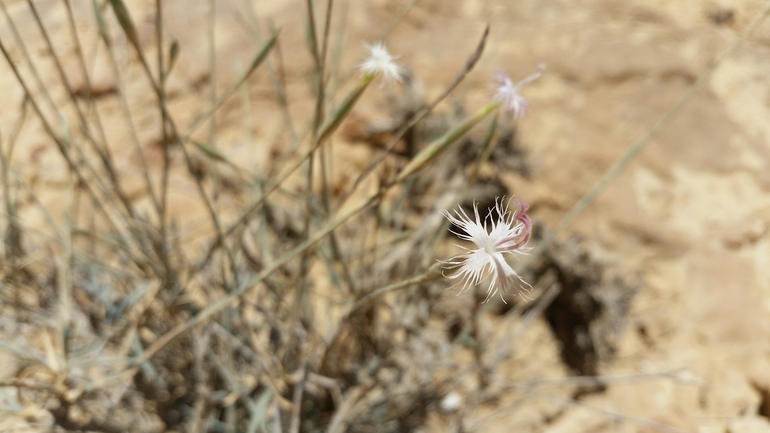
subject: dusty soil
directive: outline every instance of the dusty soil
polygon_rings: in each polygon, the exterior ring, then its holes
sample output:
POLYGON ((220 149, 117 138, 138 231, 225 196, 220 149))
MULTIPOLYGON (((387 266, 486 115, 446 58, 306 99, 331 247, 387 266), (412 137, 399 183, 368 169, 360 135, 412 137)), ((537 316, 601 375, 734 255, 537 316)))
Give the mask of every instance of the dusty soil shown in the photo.
MULTIPOLYGON (((603 390, 566 394, 561 383, 484 403, 474 416, 481 431, 537 431, 560 432, 635 431, 675 429, 703 432, 770 432, 770 121, 770 96, 766 85, 770 70, 770 25, 768 21, 717 71, 703 91, 563 235, 579 234, 592 254, 612 259, 623 272, 644 277, 617 341, 617 352, 601 363, 598 374, 609 377, 603 390), (610 379, 635 374, 635 379, 610 379)), ((580 2, 552 0, 419 0, 385 40, 429 98, 449 85, 489 22, 491 38, 480 64, 450 99, 471 110, 490 98, 490 75, 503 69, 516 79, 531 73, 539 63, 547 64, 547 74, 523 91, 533 109, 518 123, 517 136, 533 167, 529 178, 513 172, 497 172, 508 191, 532 205, 532 215, 552 227, 622 154, 669 110, 764 7, 759 1, 596 0, 580 2)), ((182 52, 169 84, 172 108, 183 126, 204 110, 208 100, 208 73, 207 2, 165 1, 167 35, 179 40, 182 52)), ((250 119, 241 118, 240 102, 229 103, 217 117, 217 144, 244 168, 264 171, 272 148, 289 140, 267 74, 260 72, 250 81, 254 112, 250 119)), ((271 18, 283 30, 281 37, 292 114, 306 119, 312 111, 309 83, 302 78, 313 68, 303 40, 303 2, 296 0, 255 1, 259 19, 271 18)), ((65 212, 66 171, 34 121, 23 130, 14 161, 55 217, 65 212)), ((559 356, 559 344, 546 321, 539 317, 516 341, 514 357, 494 373, 506 382, 573 375, 559 356)), ((338 47, 344 49, 339 76, 348 76, 365 51, 361 43, 376 40, 407 1, 336 2, 347 27, 338 47)), ((237 18, 243 8, 222 3, 217 9, 217 84, 222 92, 259 45, 237 18)), ((130 177, 138 163, 123 122, 109 120, 120 115, 116 101, 107 97, 102 103, 121 171, 130 177)), ((172 185, 171 206, 193 237, 206 209, 194 198, 194 183, 178 180, 172 185)), ((367 163, 373 149, 362 142, 337 142, 334 181, 342 186, 367 163)), ((23 94, 4 61, 0 65, 0 130, 11 132, 23 94)), ((388 117, 390 88, 379 88, 357 108, 354 122, 375 122, 388 117)), ((149 53, 153 53, 153 1, 128 2, 149 53)), ((126 68, 132 107, 152 106, 153 95, 139 68, 126 68)), ((25 3, 6 1, 10 12, 31 47, 43 46, 25 3)), ((151 153, 159 132, 157 113, 134 110, 142 144, 151 153)), ((97 39, 89 2, 75 2, 85 49, 90 53, 97 39)), ((37 1, 54 35, 68 32, 58 1, 37 1)), ((107 92, 115 85, 106 59, 95 52, 95 83, 107 92)), ((429 417, 425 431, 441 431, 452 425, 451 415, 429 417)), ((30 209, 24 223, 45 230, 43 216, 30 209)), ((489 327, 499 336, 510 332, 508 321, 493 319, 489 327)), ((130 192, 138 202, 145 200, 138 173, 130 192)), ((73 51, 66 38, 54 39, 64 54, 73 51)), ((16 418, 0 421, 0 430, 24 423, 16 418)), ((56 82, 54 69, 40 68, 45 81, 56 82)), ((64 89, 54 88, 53 100, 66 101, 64 89)), ((3 20, 0 39, 12 40, 3 20)), ((34 55, 46 62, 42 48, 32 48, 34 55)), ((125 65, 135 62, 126 48, 125 65)), ((13 362, 2 354, 0 367, 13 362)), ((457 362, 473 362, 460 354, 457 362)))

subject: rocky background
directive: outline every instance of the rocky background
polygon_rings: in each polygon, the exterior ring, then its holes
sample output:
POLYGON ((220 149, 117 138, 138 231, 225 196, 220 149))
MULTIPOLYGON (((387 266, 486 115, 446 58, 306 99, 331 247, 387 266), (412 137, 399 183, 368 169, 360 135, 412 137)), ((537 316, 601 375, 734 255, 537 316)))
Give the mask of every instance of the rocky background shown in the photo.
MULTIPOLYGON (((485 319, 499 344, 509 344, 514 356, 497 368, 495 380, 511 385, 500 397, 475 403, 469 430, 486 431, 608 432, 613 431, 770 432, 770 92, 770 24, 768 20, 721 64, 702 91, 561 236, 533 276, 557 281, 562 289, 550 308, 521 329, 497 314, 485 319), (581 382, 564 379, 578 374, 604 377, 581 382), (579 330, 591 342, 574 341, 579 330)), ((492 32, 480 64, 437 111, 437 119, 463 109, 472 112, 491 97, 491 74, 504 70, 517 81, 546 63, 546 74, 522 91, 532 110, 517 123, 510 150, 500 149, 482 175, 502 191, 530 203, 532 215, 546 231, 554 226, 634 141, 646 134, 766 7, 757 0, 585 0, 496 0, 336 1, 331 51, 339 86, 350 85, 367 43, 385 36, 386 45, 409 71, 409 85, 373 88, 345 124, 332 149, 332 189, 342 192, 383 143, 368 132, 398 116, 412 98, 433 99, 453 80, 489 23, 492 32)), ((309 119, 313 110, 312 88, 307 77, 313 66, 304 41, 304 2, 296 0, 255 1, 253 9, 238 1, 216 2, 216 68, 213 78, 220 92, 233 82, 267 33, 268 20, 279 29, 290 110, 296 119, 309 119), (254 21, 264 26, 255 37, 254 21)), ((216 115, 216 144, 227 156, 249 170, 268 171, 277 151, 292 141, 267 72, 259 70, 250 81, 251 116, 245 116, 237 96, 216 115)), ((211 75, 207 26, 211 17, 208 1, 165 0, 166 37, 178 40, 182 51, 168 83, 170 106, 183 126, 205 110, 209 100, 211 75)), ((114 77, 100 48, 90 2, 77 1, 73 4, 86 56, 93 59, 93 88, 110 134, 110 144, 133 201, 145 203, 137 157, 120 114, 114 77)), ((19 137, 13 163, 55 218, 64 217, 69 178, 59 156, 32 115, 19 137)), ((142 147, 152 168, 159 165, 160 121, 152 104, 155 99, 125 40, 115 40, 128 92, 142 147)), ((67 34, 68 26, 60 1, 35 1, 75 88, 85 88, 67 34)), ((177 175, 170 188, 171 215, 191 234, 185 241, 195 246, 206 210, 194 197, 194 184, 177 175)), ((25 1, 3 1, 40 67, 43 82, 58 80, 25 1)), ((6 63, 0 61, 0 130, 6 138, 18 120, 23 94, 6 63)), ((149 54, 154 55, 154 2, 140 0, 127 2, 149 54)), ((436 395, 434 403, 450 405, 424 416, 420 431, 441 431, 458 427, 448 397, 436 395)), ((31 406, 21 413, 0 412, 0 431, 23 431, 46 411, 31 406)), ((32 205, 21 209, 25 225, 45 231, 44 215, 32 205)), ((0 350, 0 380, 14 373, 18 360, 0 350)), ((50 95, 57 104, 67 100, 65 89, 53 86, 50 95)), ((5 16, 0 21, 0 39, 13 40, 5 16)), ((455 363, 472 365, 470 352, 455 354, 455 363)), ((470 311, 472 296, 463 296, 453 305, 470 311)), ((15 332, 12 325, 0 323, 0 340, 15 332)), ((483 136, 482 127, 470 135, 483 136)), ((232 209, 244 203, 223 204, 232 209)))

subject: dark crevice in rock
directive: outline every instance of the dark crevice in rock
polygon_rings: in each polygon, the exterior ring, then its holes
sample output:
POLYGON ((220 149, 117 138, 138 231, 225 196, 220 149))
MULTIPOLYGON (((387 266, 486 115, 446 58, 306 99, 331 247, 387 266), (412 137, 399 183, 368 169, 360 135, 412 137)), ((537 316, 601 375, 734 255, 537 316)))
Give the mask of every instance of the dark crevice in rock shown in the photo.
POLYGON ((559 293, 543 314, 561 345, 561 357, 565 364, 580 375, 597 375, 601 364, 611 359, 625 322, 632 298, 641 286, 641 278, 636 275, 629 275, 610 261, 600 259, 578 239, 574 238, 568 241, 554 244, 534 268, 534 281, 546 278, 553 279, 560 289, 559 293))

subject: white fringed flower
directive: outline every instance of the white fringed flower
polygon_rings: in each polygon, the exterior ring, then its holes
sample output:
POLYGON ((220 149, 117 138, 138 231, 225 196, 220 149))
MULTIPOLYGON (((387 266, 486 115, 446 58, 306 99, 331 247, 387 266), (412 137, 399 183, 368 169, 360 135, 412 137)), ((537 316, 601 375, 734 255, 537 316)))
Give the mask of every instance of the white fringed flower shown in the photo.
POLYGON ((402 67, 394 62, 395 57, 390 54, 382 42, 371 45, 365 44, 370 54, 367 58, 359 67, 367 74, 373 74, 382 73, 385 82, 393 80, 402 82, 404 71, 402 67))
POLYGON ((520 95, 519 91, 524 87, 532 82, 541 76, 545 68, 544 64, 540 64, 536 72, 528 76, 518 83, 514 83, 505 73, 498 73, 494 75, 496 93, 495 98, 502 101, 505 109, 512 112, 514 119, 519 119, 525 115, 529 107, 528 102, 520 95))
POLYGON ((532 287, 522 279, 505 260, 504 254, 525 253, 527 250, 525 246, 531 235, 531 221, 525 213, 529 206, 519 200, 515 203, 521 208, 514 212, 508 211, 508 205, 501 200, 496 200, 494 209, 498 214, 497 221, 492 219, 492 208, 482 223, 477 206, 474 202, 475 220, 471 219, 462 208, 458 208, 453 216, 450 212, 443 212, 450 222, 461 229, 464 233, 453 232, 461 239, 473 242, 477 248, 471 249, 459 246, 469 252, 442 262, 445 266, 458 269, 446 278, 460 280, 455 286, 461 285, 460 294, 472 287, 476 286, 491 273, 491 279, 487 293, 486 302, 499 291, 501 300, 508 289, 516 287, 528 292, 532 287), (491 222, 491 230, 487 230, 487 222, 491 222))

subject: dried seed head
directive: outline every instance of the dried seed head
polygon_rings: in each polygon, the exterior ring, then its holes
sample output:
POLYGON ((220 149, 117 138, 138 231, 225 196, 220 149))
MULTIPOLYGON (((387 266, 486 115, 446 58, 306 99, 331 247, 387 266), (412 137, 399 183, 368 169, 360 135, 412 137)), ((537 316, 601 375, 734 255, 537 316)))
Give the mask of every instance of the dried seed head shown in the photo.
POLYGON ((382 73, 385 82, 394 80, 401 83, 403 79, 404 69, 394 61, 397 57, 392 56, 381 41, 372 45, 366 44, 369 54, 367 58, 359 67, 367 74, 375 74, 382 73))

